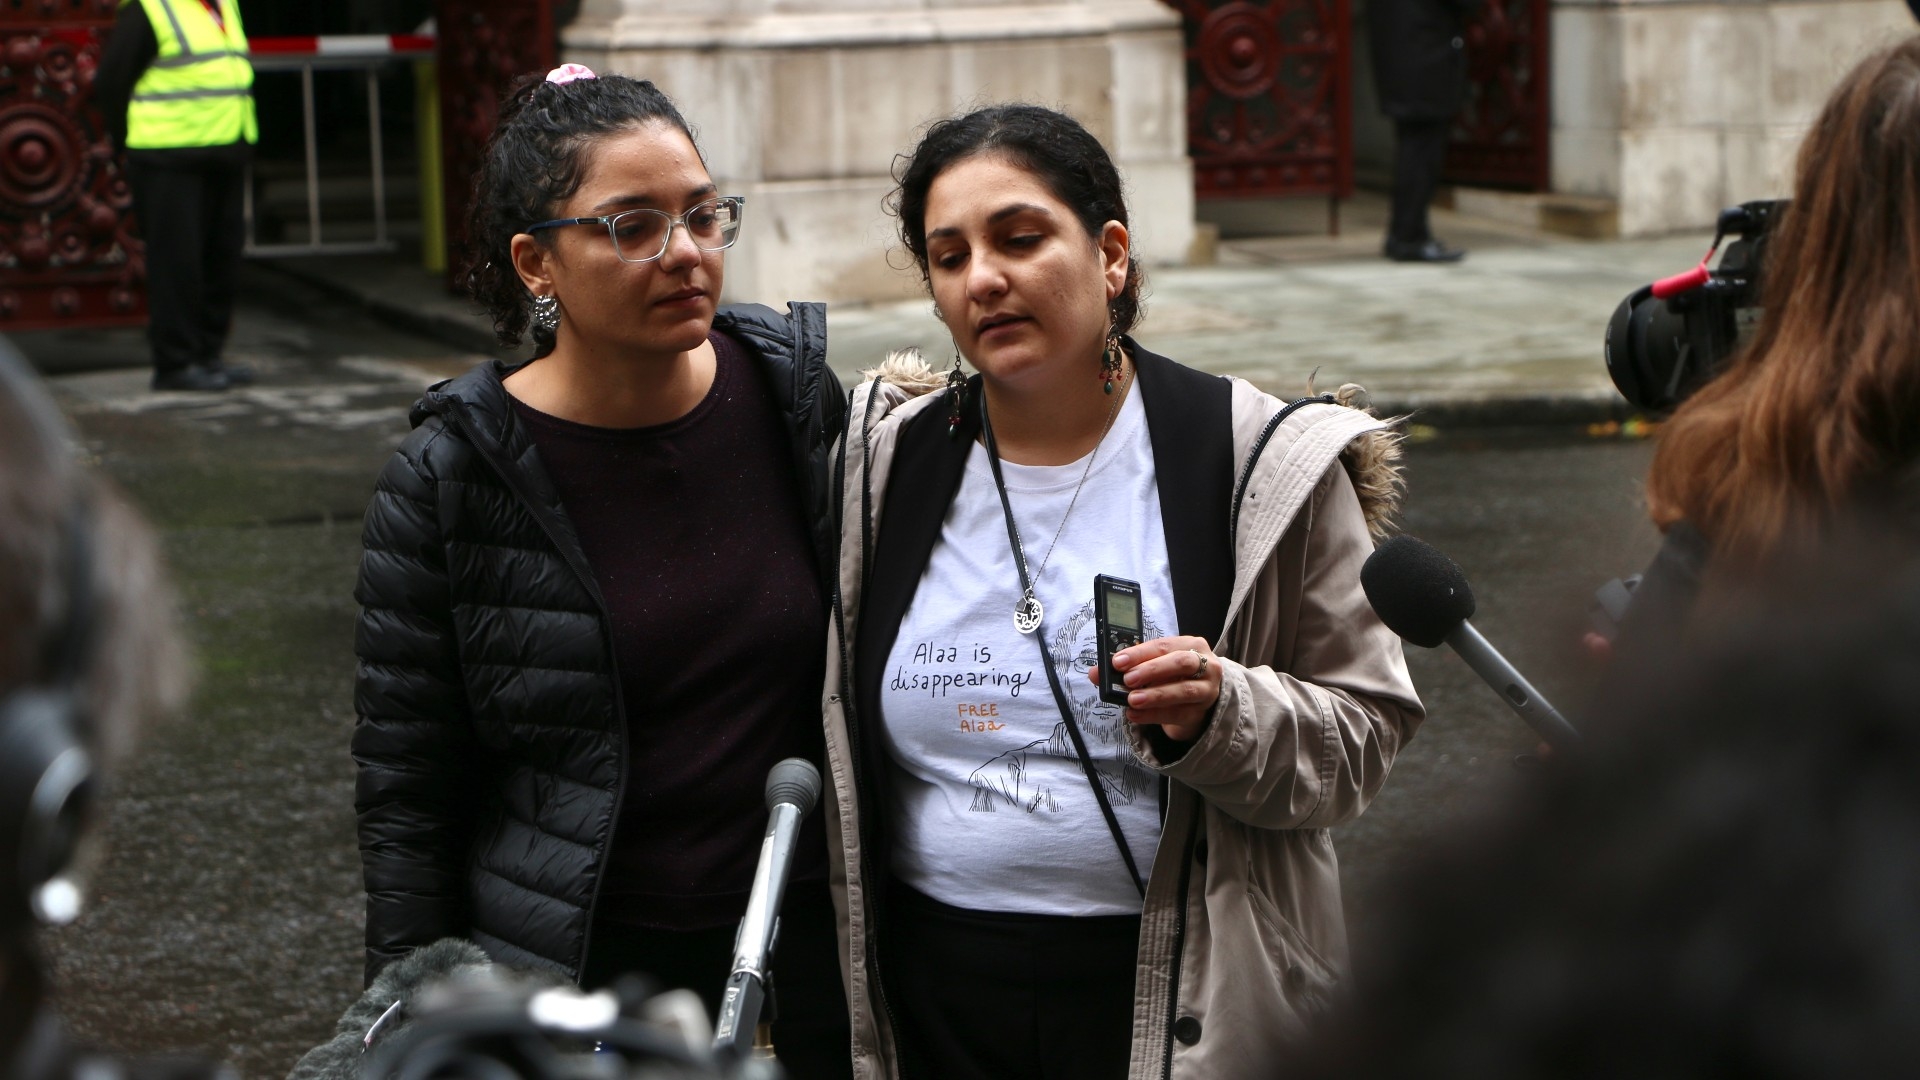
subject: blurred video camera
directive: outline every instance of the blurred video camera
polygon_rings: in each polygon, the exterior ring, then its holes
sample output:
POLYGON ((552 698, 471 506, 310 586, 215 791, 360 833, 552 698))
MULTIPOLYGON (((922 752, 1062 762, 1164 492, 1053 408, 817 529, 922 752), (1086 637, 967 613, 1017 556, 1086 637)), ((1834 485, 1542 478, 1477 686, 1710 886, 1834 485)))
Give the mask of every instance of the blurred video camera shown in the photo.
POLYGON ((1712 378, 1732 353, 1749 338, 1760 319, 1760 283, 1769 231, 1789 203, 1785 199, 1742 203, 1720 213, 1712 247, 1696 268, 1638 289, 1622 302, 1608 323, 1603 354, 1610 377, 1623 396, 1637 408, 1654 413, 1668 413, 1697 388, 1712 378), (1728 236, 1733 236, 1716 268, 1708 269, 1708 264, 1728 236))
POLYGON ((481 970, 425 988, 413 1005, 414 1016, 388 1040, 375 1030, 365 1036, 372 1049, 362 1060, 357 1074, 364 1080, 780 1080, 784 1073, 772 1058, 713 1044, 704 1009, 695 993, 684 990, 655 993, 647 979, 629 976, 612 988, 589 993, 570 986, 543 986, 481 970))

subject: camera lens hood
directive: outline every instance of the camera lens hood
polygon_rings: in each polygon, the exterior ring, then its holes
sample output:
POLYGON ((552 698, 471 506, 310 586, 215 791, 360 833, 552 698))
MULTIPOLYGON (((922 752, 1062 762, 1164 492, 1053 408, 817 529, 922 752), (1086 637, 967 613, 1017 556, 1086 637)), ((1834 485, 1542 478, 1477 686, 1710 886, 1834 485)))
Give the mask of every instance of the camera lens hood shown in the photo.
POLYGON ((1646 305, 1659 302, 1653 299, 1651 286, 1644 286, 1631 294, 1620 303, 1608 322, 1603 349, 1606 368, 1612 381, 1623 397, 1636 408, 1651 409, 1646 383, 1642 376, 1647 318, 1646 305))

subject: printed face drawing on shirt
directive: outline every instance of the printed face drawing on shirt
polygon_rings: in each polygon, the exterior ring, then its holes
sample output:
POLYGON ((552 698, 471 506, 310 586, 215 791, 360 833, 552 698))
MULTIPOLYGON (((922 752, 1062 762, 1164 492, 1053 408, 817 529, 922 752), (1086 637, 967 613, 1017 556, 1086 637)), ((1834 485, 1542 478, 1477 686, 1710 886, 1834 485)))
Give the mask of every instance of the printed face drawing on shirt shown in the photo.
MULTIPOLYGON (((1110 802, 1126 806, 1155 788, 1154 775, 1136 760, 1128 743, 1120 707, 1101 701, 1087 673, 1098 667, 1097 624, 1091 599, 1055 632, 1048 647, 1073 715, 1110 802)), ((1093 802, 1083 783, 1072 791, 1055 792, 1030 780, 1030 756, 1040 753, 1073 762, 1078 772, 1078 756, 1064 720, 1055 723, 1048 737, 1030 742, 992 758, 968 777, 976 792, 968 809, 977 813, 1016 809, 1030 813, 1059 811, 1063 802, 1085 794, 1087 803, 1093 802)), ((1165 636, 1150 612, 1142 612, 1146 641, 1165 636)))

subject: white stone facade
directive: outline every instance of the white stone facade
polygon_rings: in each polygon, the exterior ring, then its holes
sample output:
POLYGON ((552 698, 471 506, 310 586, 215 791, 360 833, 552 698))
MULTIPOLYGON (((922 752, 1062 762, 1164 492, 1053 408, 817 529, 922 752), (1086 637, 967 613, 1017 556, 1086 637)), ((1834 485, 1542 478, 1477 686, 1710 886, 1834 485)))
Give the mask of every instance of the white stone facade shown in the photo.
POLYGON ((1898 0, 1555 0, 1552 19, 1552 186, 1558 192, 1616 199, 1621 235, 1636 236, 1709 226, 1720 209, 1742 201, 1789 195, 1795 154, 1806 129, 1840 76, 1869 51, 1916 33, 1914 15, 1898 0))
MULTIPOLYGON (((1060 107, 1081 119, 1113 152, 1129 183, 1136 249, 1151 264, 1185 263, 1195 249, 1193 173, 1186 151, 1186 87, 1179 17, 1160 0, 585 0, 562 36, 564 58, 655 81, 683 106, 720 186, 748 198, 746 240, 728 256, 729 299, 890 300, 922 294, 919 280, 884 208, 895 159, 930 121, 982 104, 1020 100, 1060 107)), ((1613 200, 1621 236, 1701 229, 1733 202, 1787 195, 1800 137, 1839 76, 1868 51, 1917 31, 1902 0, 1553 0, 1551 20, 1551 178, 1554 192, 1613 200)))
POLYGON ((1194 241, 1193 173, 1186 151, 1184 66, 1178 16, 1158 0, 709 0, 586 0, 561 37, 564 59, 654 81, 683 107, 721 190, 747 197, 747 234, 728 256, 727 298, 773 303, 785 300, 886 300, 922 294, 921 282, 884 209, 896 156, 909 149, 925 124, 981 104, 1023 100, 1061 108, 1080 119, 1112 151, 1128 182, 1136 251, 1149 263, 1184 262, 1194 241))

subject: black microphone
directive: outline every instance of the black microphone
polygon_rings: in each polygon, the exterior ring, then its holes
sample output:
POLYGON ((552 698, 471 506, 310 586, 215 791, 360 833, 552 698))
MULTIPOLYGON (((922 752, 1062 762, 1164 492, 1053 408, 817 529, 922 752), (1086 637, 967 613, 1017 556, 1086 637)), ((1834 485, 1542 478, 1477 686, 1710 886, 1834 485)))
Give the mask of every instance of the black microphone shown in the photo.
POLYGON ((822 784, 816 766, 801 758, 788 758, 778 763, 770 770, 765 788, 769 819, 746 911, 737 934, 732 965, 715 1030, 714 1048, 730 1048, 743 1056, 750 1049, 768 989, 768 959, 777 938, 779 913, 800 824, 818 800, 822 784))
POLYGON ((1580 745, 1579 734, 1552 706, 1468 621, 1476 609, 1472 591, 1461 568, 1440 551, 1412 536, 1400 535, 1387 540, 1368 558, 1359 575, 1368 600, 1385 625, 1403 639, 1428 649, 1447 643, 1529 725, 1555 750, 1572 751, 1580 745))

